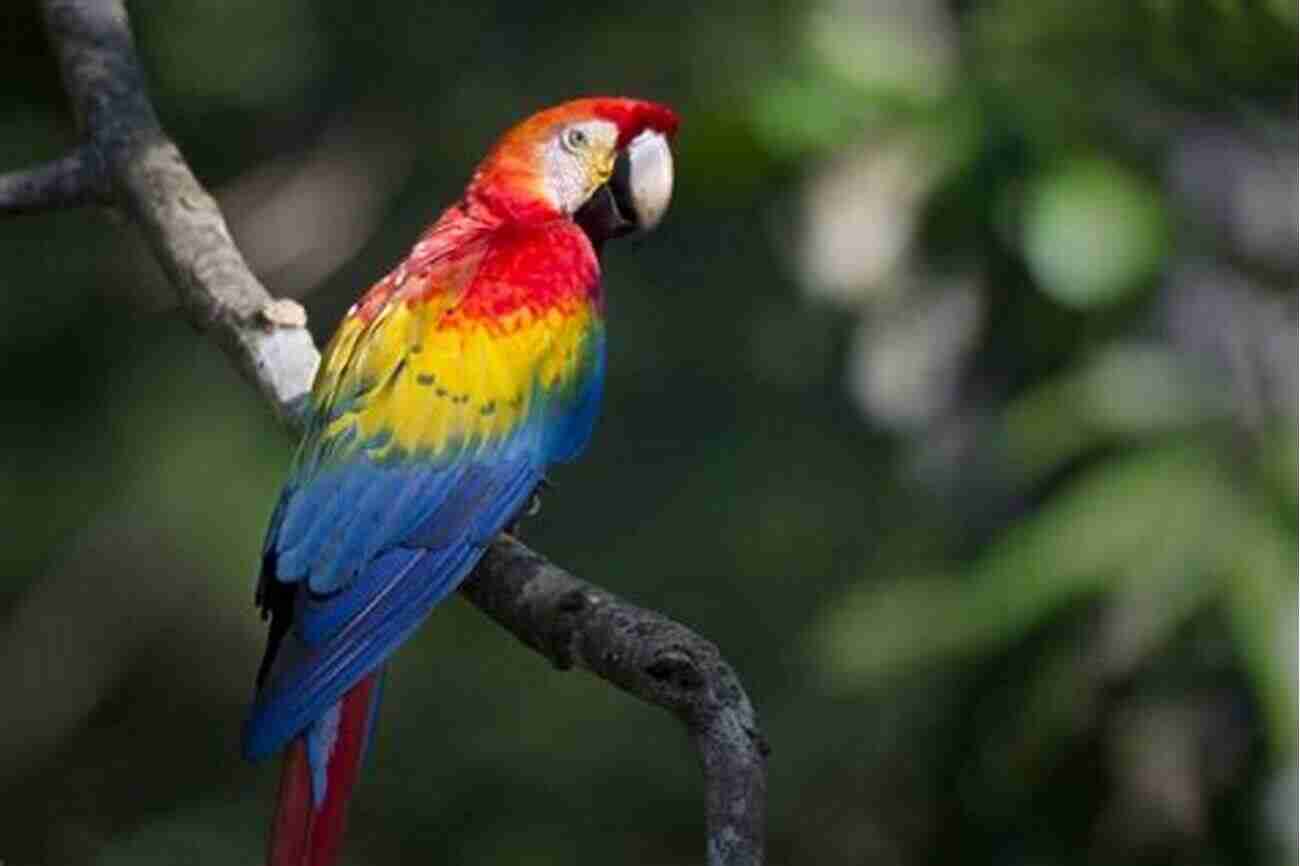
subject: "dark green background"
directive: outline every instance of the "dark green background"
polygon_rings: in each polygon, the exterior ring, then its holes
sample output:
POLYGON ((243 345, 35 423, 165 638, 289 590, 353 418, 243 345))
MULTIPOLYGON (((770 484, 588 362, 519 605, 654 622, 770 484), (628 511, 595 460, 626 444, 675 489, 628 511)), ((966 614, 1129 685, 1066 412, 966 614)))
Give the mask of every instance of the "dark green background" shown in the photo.
MULTIPOLYGON (((689 624, 718 643, 745 681, 770 737, 770 853, 774 864, 1286 864, 1296 853, 1296 14, 1290 2, 1132 0, 940 2, 526 5, 171 0, 130 5, 158 111, 272 291, 302 296, 322 341, 352 299, 392 264, 460 187, 497 132, 536 108, 584 93, 619 93, 668 101, 681 112, 676 202, 658 233, 608 249, 610 375, 603 419, 587 459, 561 471, 528 540, 574 572, 689 624)), ((6 864, 258 863, 277 770, 238 761, 236 738, 263 635, 251 603, 257 549, 292 446, 209 341, 185 326, 135 229, 113 214, 88 210, 6 220, 0 227, 0 576, 0 859, 6 864)), ((442 606, 394 663, 377 748, 354 805, 348 863, 699 863, 703 853, 700 782, 686 738, 671 719, 582 674, 556 672, 457 598, 442 606)), ((37 13, 22 2, 0 12, 0 170, 56 157, 76 141, 37 13)))

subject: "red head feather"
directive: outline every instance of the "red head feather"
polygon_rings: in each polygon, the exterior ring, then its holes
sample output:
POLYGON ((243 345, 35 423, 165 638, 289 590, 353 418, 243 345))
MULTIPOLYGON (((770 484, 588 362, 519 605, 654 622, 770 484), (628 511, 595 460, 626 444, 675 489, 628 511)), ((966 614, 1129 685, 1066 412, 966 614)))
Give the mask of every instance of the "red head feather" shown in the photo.
POLYGON ((559 126, 585 120, 605 120, 615 124, 619 131, 617 147, 621 148, 647 129, 672 138, 680 122, 675 112, 666 106, 649 101, 614 97, 590 97, 573 100, 536 113, 508 130, 496 143, 477 169, 467 191, 468 197, 489 203, 492 210, 505 212, 515 219, 555 218, 558 214, 542 189, 542 165, 539 156, 540 146, 559 126))

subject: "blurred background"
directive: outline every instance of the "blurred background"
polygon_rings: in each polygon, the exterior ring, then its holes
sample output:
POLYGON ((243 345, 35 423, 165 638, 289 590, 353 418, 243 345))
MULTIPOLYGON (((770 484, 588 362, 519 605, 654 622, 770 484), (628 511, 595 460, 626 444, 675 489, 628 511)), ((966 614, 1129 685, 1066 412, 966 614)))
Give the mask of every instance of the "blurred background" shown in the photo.
MULTIPOLYGON (((162 120, 222 204, 243 249, 273 292, 302 298, 323 341, 354 296, 390 267, 459 189, 496 134, 532 110, 583 93, 618 93, 667 100, 682 112, 675 207, 656 235, 611 246, 607 256, 611 369, 604 416, 588 458, 563 472, 526 538, 573 572, 687 623, 718 643, 742 676, 770 735, 770 851, 773 864, 1295 864, 1297 847, 1297 7, 1281 0, 886 0, 791 3, 608 3, 573 11, 513 3, 449 9, 417 0, 161 0, 131 4, 137 37, 162 120)), ((293 446, 209 341, 186 326, 139 235, 120 216, 88 210, 8 220, 0 228, 4 302, 0 307, 0 683, 0 860, 9 865, 258 863, 278 769, 239 761, 236 737, 264 636, 251 595, 261 536, 293 446)), ((588 676, 557 672, 456 598, 397 657, 370 770, 353 806, 349 863, 699 864, 703 851, 700 775, 677 723, 588 676)), ((23 2, 0 11, 0 170, 61 155, 76 139, 36 10, 23 2)))

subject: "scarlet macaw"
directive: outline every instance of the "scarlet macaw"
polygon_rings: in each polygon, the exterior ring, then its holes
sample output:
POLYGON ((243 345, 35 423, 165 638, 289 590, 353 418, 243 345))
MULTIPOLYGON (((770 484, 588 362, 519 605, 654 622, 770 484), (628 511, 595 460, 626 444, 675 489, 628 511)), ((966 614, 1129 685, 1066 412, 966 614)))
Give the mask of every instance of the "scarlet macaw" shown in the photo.
POLYGON ((253 761, 288 746, 268 852, 271 866, 326 866, 338 856, 347 803, 375 725, 384 661, 470 572, 493 537, 526 507, 550 462, 572 460, 583 450, 597 417, 604 372, 604 330, 598 254, 605 240, 658 223, 668 204, 673 180, 669 141, 679 122, 670 108, 647 101, 590 97, 541 111, 507 131, 478 166, 462 198, 440 215, 402 262, 352 306, 326 349, 311 393, 307 429, 268 528, 256 598, 271 624, 255 698, 243 730, 243 753, 253 761))

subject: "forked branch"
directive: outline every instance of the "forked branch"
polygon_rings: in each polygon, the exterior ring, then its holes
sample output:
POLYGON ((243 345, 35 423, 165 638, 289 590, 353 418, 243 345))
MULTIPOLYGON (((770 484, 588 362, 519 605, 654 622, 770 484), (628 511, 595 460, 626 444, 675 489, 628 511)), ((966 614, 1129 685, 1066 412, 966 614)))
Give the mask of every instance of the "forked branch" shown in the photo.
MULTIPOLYGON (((250 269, 234 243, 216 203, 195 178, 176 146, 165 134, 149 99, 122 0, 44 0, 45 21, 84 142, 75 152, 41 167, 0 175, 0 214, 18 214, 97 203, 119 206, 139 226, 180 297, 190 322, 215 338, 244 377, 257 388, 276 415, 295 432, 319 359, 301 307, 292 301, 272 298, 250 269)), ((576 578, 505 534, 498 539, 460 591, 484 613, 561 668, 582 667, 637 698, 667 708, 684 723, 698 752, 705 776, 708 863, 712 866, 759 866, 763 861, 766 748, 751 704, 739 680, 713 644, 667 617, 631 604, 598 587, 576 578)))

